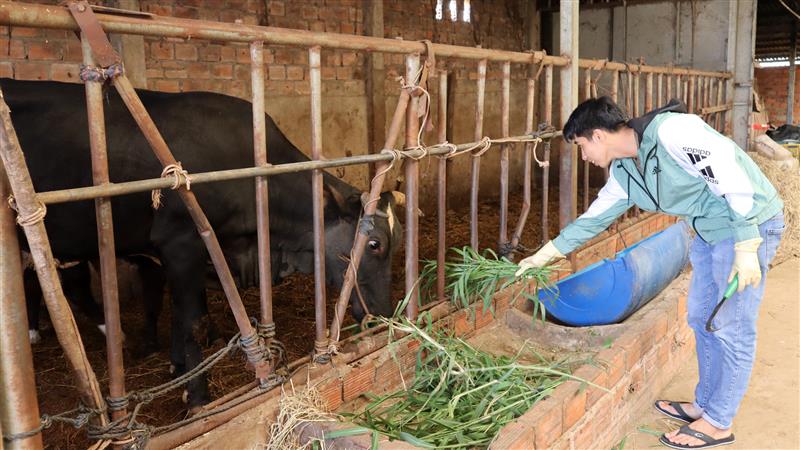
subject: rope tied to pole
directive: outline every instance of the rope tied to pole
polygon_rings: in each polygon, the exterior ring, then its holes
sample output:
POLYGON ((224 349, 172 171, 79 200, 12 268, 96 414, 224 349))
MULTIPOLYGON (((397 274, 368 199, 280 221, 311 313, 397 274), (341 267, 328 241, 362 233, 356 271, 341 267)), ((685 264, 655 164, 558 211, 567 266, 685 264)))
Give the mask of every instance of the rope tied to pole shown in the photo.
POLYGON ((84 82, 104 82, 108 80, 112 80, 115 78, 124 74, 124 68, 121 62, 117 62, 105 68, 101 67, 93 66, 82 64, 80 66, 79 79, 84 82))
MULTIPOLYGON (((174 190, 178 189, 180 186, 185 185, 187 191, 191 189, 191 178, 186 170, 182 168, 181 162, 176 162, 178 163, 168 165, 162 170, 161 177, 165 178, 172 175, 174 179, 171 189, 174 190)), ((152 205, 153 209, 159 209, 161 205, 162 194, 161 193, 161 189, 154 189, 151 194, 152 205)))
POLYGON ((37 201, 37 207, 35 211, 26 216, 20 215, 15 199, 13 195, 9 195, 7 201, 10 208, 18 213, 16 221, 20 226, 24 227, 36 224, 37 223, 43 221, 47 213, 46 205, 37 201))

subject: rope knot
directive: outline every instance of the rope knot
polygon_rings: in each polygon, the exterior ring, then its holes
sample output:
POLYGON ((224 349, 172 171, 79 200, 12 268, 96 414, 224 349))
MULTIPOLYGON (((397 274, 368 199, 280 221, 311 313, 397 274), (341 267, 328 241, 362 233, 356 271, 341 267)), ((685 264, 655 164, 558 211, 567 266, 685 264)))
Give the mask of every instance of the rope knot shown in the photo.
MULTIPOLYGON (((172 175, 174 179, 171 189, 174 190, 178 189, 180 186, 185 184, 186 190, 191 190, 191 178, 186 170, 182 168, 181 162, 176 162, 178 163, 168 165, 162 170, 161 177, 165 178, 172 175)), ((154 189, 151 194, 152 206, 154 210, 160 208, 162 196, 161 189, 154 189)))
POLYGON ((122 63, 115 63, 105 68, 81 64, 80 68, 79 77, 81 81, 86 82, 90 81, 97 82, 104 82, 107 80, 116 78, 124 73, 124 69, 122 63))
POLYGON ((26 216, 20 215, 18 209, 14 195, 9 195, 7 201, 10 208, 19 214, 16 219, 16 221, 19 225, 24 227, 26 226, 33 225, 44 220, 47 212, 46 205, 37 201, 38 204, 35 211, 26 216))

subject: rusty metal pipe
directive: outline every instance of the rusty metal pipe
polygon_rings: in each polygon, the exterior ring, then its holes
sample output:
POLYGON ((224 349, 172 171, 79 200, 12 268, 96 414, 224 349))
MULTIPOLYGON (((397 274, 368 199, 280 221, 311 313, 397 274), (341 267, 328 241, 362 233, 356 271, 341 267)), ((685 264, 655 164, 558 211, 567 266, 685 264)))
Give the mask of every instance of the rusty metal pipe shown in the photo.
MULTIPOLYGON (((426 52, 425 44, 419 41, 348 35, 242 24, 174 18, 155 15, 136 11, 129 15, 110 15, 97 10, 96 15, 105 32, 150 36, 248 43, 261 40, 272 45, 317 46, 321 47, 403 54, 426 52)), ((2 1, 0 5, 0 25, 50 28, 72 30, 79 29, 67 9, 58 6, 2 1)), ((433 50, 437 56, 477 60, 508 61, 526 64, 531 63, 532 53, 485 49, 433 43, 433 50)), ((544 60, 547 64, 566 65, 568 61, 564 57, 547 55, 540 51, 533 54, 535 61, 544 60)))
MULTIPOLYGON (((0 342, 0 429, 8 436, 32 430, 39 426, 40 420, 30 342, 28 334, 28 324, 17 230, 11 208, 0 207, 0 328, 3 332, 0 342)), ((8 450, 37 449, 43 448, 41 433, 27 438, 3 442, 8 450)), ((0 163, 0 198, 6 199, 11 193, 4 167, 0 163)))
MULTIPOLYGON (((590 163, 584 160, 582 163, 583 167, 583 179, 582 183, 583 187, 583 211, 587 210, 589 207, 589 189, 590 167, 590 163)), ((584 74, 584 101, 592 98, 592 69, 585 69, 584 74)))
MULTIPOLYGON (((341 327, 347 304, 353 289, 359 264, 369 235, 357 231, 351 254, 351 264, 348 265, 339 298, 336 303, 335 314, 330 327, 330 339, 335 343, 339 341, 341 327)), ((364 216, 373 216, 377 208, 377 202, 381 192, 385 178, 394 156, 374 154, 362 156, 361 158, 375 158, 375 160, 382 161, 376 168, 377 175, 371 180, 369 198, 364 211, 364 216)), ((411 97, 408 89, 402 89, 392 119, 384 147, 386 149, 392 149, 396 144, 400 131, 411 97)))
MULTIPOLYGON (((533 154, 533 144, 526 142, 524 154, 523 183, 523 201, 519 218, 511 242, 511 247, 516 249, 519 244, 530 211, 531 203, 532 166, 533 154)), ((534 129, 534 111, 535 105, 536 79, 530 76, 527 81, 527 92, 526 115, 525 127, 526 133, 533 133, 534 129)))
MULTIPOLYGON (((441 301, 446 299, 445 288, 445 275, 446 241, 447 183, 447 158, 440 157, 437 164, 438 173, 437 174, 437 299, 441 301)), ((438 119, 438 142, 443 143, 447 141, 446 131, 447 115, 447 88, 448 84, 447 75, 447 71, 440 71, 439 76, 438 119)))
MULTIPOLYGON (((74 374, 78 390, 84 403, 94 409, 104 409, 105 402, 94 372, 88 360, 73 315, 61 288, 45 227, 41 220, 33 223, 26 223, 23 227, 30 249, 43 295, 58 338, 70 367, 74 374)), ((22 217, 31 217, 38 212, 35 193, 23 154, 10 118, 10 110, 0 94, 0 153, 16 202, 19 213, 22 217)), ((106 415, 100 414, 98 421, 102 426, 107 423, 106 415)))
MULTIPOLYGON (((260 324, 270 329, 274 326, 272 302, 272 280, 270 251, 268 182, 266 177, 257 177, 255 181, 256 199, 257 231, 260 313, 261 311, 260 324)), ((266 124, 263 41, 250 43, 253 122, 254 162, 256 167, 268 167, 266 124)))
MULTIPOLYGON (((470 207, 470 239, 471 245, 477 252, 479 249, 478 223, 479 221, 478 210, 480 175, 480 167, 481 157, 473 155, 471 162, 471 184, 470 207)), ((484 103, 485 95, 485 87, 487 64, 487 60, 481 60, 478 65, 477 92, 477 98, 475 118, 475 122, 474 141, 480 141, 483 136, 484 103)))
MULTIPOLYGON (((544 156, 545 166, 541 169, 543 170, 542 181, 542 239, 544 243, 549 239, 549 180, 550 168, 549 164, 550 160, 550 145, 545 145, 544 156)), ((553 65, 548 65, 545 69, 544 115, 544 122, 548 125, 552 125, 553 93, 553 65)))
MULTIPOLYGON (((328 349, 328 341, 326 325, 326 291, 325 268, 325 233, 323 209, 323 172, 317 168, 312 174, 312 189, 314 252, 315 306, 315 354, 325 353, 328 349)), ((323 159, 322 150, 321 76, 321 49, 318 45, 309 49, 309 61, 311 92, 311 160, 318 160, 323 159)))
MULTIPOLYGON (((110 198, 95 198, 101 285, 103 300, 104 319, 106 327, 106 345, 109 380, 109 393, 112 398, 122 398, 125 394, 125 378, 117 276, 115 242, 111 204, 110 198)), ((91 155, 93 185, 103 185, 109 183, 109 179, 102 83, 88 80, 85 85, 91 155)), ((92 50, 86 37, 82 35, 81 42, 84 65, 95 66, 92 50)), ((127 415, 126 408, 110 412, 112 420, 116 420, 127 415)))
MULTIPOLYGON (((182 186, 176 190, 192 218, 205 245, 219 278, 234 317, 243 339, 253 336, 255 331, 249 321, 247 314, 215 233, 193 193, 182 186)), ((126 76, 122 75, 114 79, 114 85, 149 143, 155 154, 163 166, 178 164, 164 140, 126 76)), ((266 379, 270 369, 266 361, 262 359, 258 363, 254 364, 256 376, 260 379, 266 379)), ((263 346, 263 342, 258 345, 263 346)))
MULTIPOLYGON (((411 320, 416 320, 419 304, 417 299, 419 271, 418 266, 419 237, 418 233, 419 227, 418 205, 419 191, 419 170, 418 161, 414 159, 405 159, 404 164, 406 205, 405 236, 405 284, 406 296, 411 299, 408 303, 406 309, 406 316, 411 320)), ((420 101, 419 96, 412 96, 406 115, 405 144, 406 149, 418 148, 420 144, 419 134, 420 130, 420 121, 417 113, 420 101)), ((405 59, 406 79, 410 83, 416 83, 417 74, 420 66, 420 54, 408 54, 405 59)))
MULTIPOLYGON (((508 205, 509 183, 509 148, 510 144, 504 144, 501 146, 500 165, 500 204, 499 231, 498 248, 503 249, 508 243, 508 205)), ((509 120, 510 98, 510 62, 505 62, 502 66, 502 88, 501 111, 501 134, 504 138, 509 136, 510 130, 509 120)))

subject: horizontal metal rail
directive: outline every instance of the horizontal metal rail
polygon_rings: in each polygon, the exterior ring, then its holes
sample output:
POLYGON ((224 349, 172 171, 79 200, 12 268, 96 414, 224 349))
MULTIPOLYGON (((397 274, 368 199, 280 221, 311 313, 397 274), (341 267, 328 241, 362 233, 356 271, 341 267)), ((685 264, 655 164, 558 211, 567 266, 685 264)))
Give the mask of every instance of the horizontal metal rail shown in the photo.
MULTIPOLYGON (((392 154, 381 153, 339 158, 328 160, 308 161, 261 167, 254 167, 216 171, 195 173, 189 174, 192 185, 281 174, 362 164, 373 163, 381 161, 392 161, 392 154)), ((45 204, 53 204, 94 199, 100 197, 111 197, 172 187, 176 182, 174 175, 168 177, 118 183, 109 183, 101 186, 97 186, 40 192, 36 194, 37 200, 45 204)), ((410 157, 421 157, 427 155, 435 156, 442 155, 452 152, 452 147, 446 146, 431 146, 423 149, 419 149, 403 152, 410 157)), ((478 142, 461 144, 456 146, 459 151, 476 146, 478 142)), ((543 139, 553 138, 561 135, 560 131, 539 136, 543 139)), ((530 134, 507 138, 510 140, 524 140, 530 138, 530 134)), ((185 183, 180 180, 181 185, 185 183)))
MULTIPOLYGON (((332 48, 406 54, 412 53, 427 54, 426 47, 422 42, 364 36, 348 35, 242 24, 173 18, 132 11, 124 15, 110 14, 98 9, 97 16, 105 32, 150 36, 248 43, 262 41, 266 44, 313 46, 332 48)), ((0 25, 53 28, 57 29, 78 30, 77 25, 65 7, 0 1, 0 25)), ((476 48, 433 43, 431 47, 436 56, 466 59, 530 64, 544 61, 546 65, 563 66, 569 65, 569 58, 547 55, 543 51, 521 52, 476 48)), ((579 59, 579 68, 596 68, 600 63, 604 69, 645 73, 660 73, 717 77, 726 79, 733 77, 730 72, 703 71, 669 66, 652 66, 641 64, 628 64, 591 59, 579 59)))

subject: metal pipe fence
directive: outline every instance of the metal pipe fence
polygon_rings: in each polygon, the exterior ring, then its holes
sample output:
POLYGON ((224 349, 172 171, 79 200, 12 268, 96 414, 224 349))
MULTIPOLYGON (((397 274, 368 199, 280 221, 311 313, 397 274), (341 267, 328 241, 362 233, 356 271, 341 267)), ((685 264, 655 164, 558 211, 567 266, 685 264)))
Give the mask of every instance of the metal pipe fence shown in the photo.
MULTIPOLYGON (((436 299, 446 299, 443 265, 446 247, 447 160, 462 154, 471 155, 470 212, 470 244, 478 250, 478 214, 481 156, 494 145, 500 144, 500 224, 497 243, 502 255, 517 249, 531 208, 534 159, 541 170, 541 213, 542 239, 549 240, 549 185, 551 140, 561 135, 553 126, 553 70, 568 65, 570 59, 538 52, 516 52, 387 39, 161 17, 144 13, 118 14, 105 8, 94 14, 103 32, 247 43, 250 49, 253 116, 254 167, 192 174, 190 183, 197 184, 255 177, 260 289, 258 330, 252 328, 211 227, 189 187, 186 177, 179 174, 115 184, 108 179, 102 106, 98 83, 86 82, 95 186, 35 193, 23 162, 11 146, 4 146, 2 155, 22 215, 35 214, 35 205, 96 199, 103 294, 109 346, 110 397, 122 398, 125 394, 110 197, 176 186, 202 233, 243 337, 256 334, 271 341, 276 336, 272 307, 267 176, 312 170, 315 295, 315 323, 314 360, 323 363, 336 351, 346 308, 368 237, 358 226, 344 281, 329 327, 325 311, 325 241, 323 209, 323 169, 373 163, 377 165, 363 213, 367 217, 374 215, 387 172, 397 161, 404 163, 406 208, 405 227, 405 290, 413 299, 418 288, 419 196, 419 159, 437 157, 437 259, 438 263, 436 299), (327 160, 323 155, 321 55, 326 48, 405 54, 405 78, 382 152, 327 160), (269 164, 265 119, 264 45, 288 45, 308 48, 311 110, 311 160, 274 166, 269 164), (422 68, 419 55, 425 55, 427 65, 435 56, 477 61, 477 86, 474 141, 458 145, 446 143, 447 103, 447 75, 434 66, 422 68), (501 138, 491 139, 484 135, 484 107, 487 65, 491 62, 502 64, 501 138), (510 152, 516 143, 524 143, 523 207, 510 240, 508 233, 508 203, 510 188, 510 152), (524 134, 512 135, 510 128, 511 63, 523 64, 528 85, 524 134), (424 147, 420 140, 420 109, 430 107, 426 83, 426 71, 439 75, 438 145, 424 147), (543 111, 535 112, 537 83, 544 70, 543 111), (405 125, 405 148, 395 148, 404 121, 405 125)), ((626 75, 626 109, 638 116, 641 97, 639 77, 645 75, 644 110, 662 102, 662 81, 666 83, 666 98, 671 96, 673 79, 677 96, 685 95, 691 109, 724 124, 720 115, 730 107, 722 102, 730 96, 723 90, 730 73, 581 59, 573 70, 584 69, 584 99, 598 96, 598 79, 607 72, 611 74, 610 96, 618 101, 620 76, 626 75), (657 96, 653 98, 653 74, 657 74, 657 96), (716 97, 712 93, 712 79, 717 85, 716 97), (689 78, 682 88, 681 77, 689 78)), ((61 342, 66 350, 87 403, 97 408, 105 407, 56 277, 55 268, 42 223, 27 224, 25 232, 38 237, 31 245, 41 277, 49 286, 48 306, 61 342)), ((79 30, 79 26, 67 8, 0 1, 0 25, 79 30)), ((177 164, 127 79, 122 75, 113 82, 164 166, 177 164)), ((588 209, 590 178, 588 163, 583 174, 583 207, 588 209)), ((93 64, 99 51, 84 39, 84 63, 93 64)), ((417 302, 411 301, 405 314, 410 318, 418 316, 417 302)), ((256 378, 265 379, 267 367, 256 364, 256 378)), ((126 410, 120 406, 112 414, 112 419, 125 418, 126 410)), ((9 121, 4 136, 13 134, 9 121)), ((562 217, 572 211, 560 211, 562 217)))

